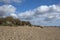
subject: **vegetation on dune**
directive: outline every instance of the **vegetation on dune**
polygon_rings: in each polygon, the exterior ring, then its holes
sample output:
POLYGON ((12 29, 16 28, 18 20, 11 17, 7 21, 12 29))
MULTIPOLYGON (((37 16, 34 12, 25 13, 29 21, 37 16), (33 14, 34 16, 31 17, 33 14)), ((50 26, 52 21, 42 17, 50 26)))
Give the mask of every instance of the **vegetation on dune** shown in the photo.
POLYGON ((17 18, 14 18, 10 16, 4 18, 0 18, 0 26, 31 26, 43 28, 43 26, 33 25, 28 21, 22 21, 17 18))
POLYGON ((9 17, 4 18, 0 18, 0 25, 5 26, 22 26, 26 25, 31 26, 31 23, 27 21, 22 21, 18 19, 14 19, 14 18, 9 16, 9 17))

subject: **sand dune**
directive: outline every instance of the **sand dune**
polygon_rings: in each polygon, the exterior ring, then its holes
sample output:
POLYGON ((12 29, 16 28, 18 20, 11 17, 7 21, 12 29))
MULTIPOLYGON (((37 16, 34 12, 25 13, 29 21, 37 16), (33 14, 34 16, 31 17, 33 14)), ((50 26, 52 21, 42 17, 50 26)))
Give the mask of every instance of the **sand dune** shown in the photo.
POLYGON ((0 29, 0 40, 60 40, 60 28, 58 27, 46 27, 42 28, 38 27, 21 27, 23 26, 16 27, 12 27, 4 26, 6 27, 1 26, 0 29))

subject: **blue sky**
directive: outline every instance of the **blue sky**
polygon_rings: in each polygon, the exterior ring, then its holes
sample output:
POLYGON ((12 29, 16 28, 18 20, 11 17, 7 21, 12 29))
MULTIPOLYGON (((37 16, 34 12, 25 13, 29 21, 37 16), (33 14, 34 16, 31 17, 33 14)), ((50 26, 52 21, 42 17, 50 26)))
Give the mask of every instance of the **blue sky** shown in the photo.
POLYGON ((16 18, 18 18, 22 20, 29 21, 34 25, 39 25, 52 26, 60 26, 60 9, 59 11, 60 7, 60 0, 0 0, 0 15, 4 16, 2 17, 8 16, 12 16, 16 18), (2 13, 2 14, 1 15, 1 13, 2 13))
MULTIPOLYGON (((60 0, 25 0, 20 3, 16 3, 16 2, 9 3, 10 4, 16 7, 19 12, 21 11, 22 12, 28 10, 33 9, 39 6, 44 5, 48 5, 59 4, 60 2, 60 0)), ((0 5, 9 4, 8 3, 1 2, 0 2, 0 5)))
POLYGON ((17 5, 15 5, 18 9, 18 11, 24 11, 36 8, 37 7, 43 5, 50 5, 55 4, 59 4, 60 0, 27 0, 22 3, 17 5))

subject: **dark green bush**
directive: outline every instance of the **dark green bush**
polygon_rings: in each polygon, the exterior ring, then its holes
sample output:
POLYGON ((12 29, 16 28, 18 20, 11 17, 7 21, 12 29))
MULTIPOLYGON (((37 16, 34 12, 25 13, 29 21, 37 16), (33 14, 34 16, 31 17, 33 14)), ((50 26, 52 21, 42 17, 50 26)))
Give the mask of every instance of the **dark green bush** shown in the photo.
POLYGON ((14 18, 9 16, 9 17, 4 18, 0 18, 0 25, 5 26, 25 26, 26 25, 31 26, 31 23, 27 21, 22 21, 18 19, 14 19, 14 18))

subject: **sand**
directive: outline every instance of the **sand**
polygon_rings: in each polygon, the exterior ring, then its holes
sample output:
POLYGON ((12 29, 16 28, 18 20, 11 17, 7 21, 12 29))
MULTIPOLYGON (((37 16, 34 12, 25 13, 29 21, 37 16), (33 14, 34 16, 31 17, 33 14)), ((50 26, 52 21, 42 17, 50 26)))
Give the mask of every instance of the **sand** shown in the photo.
POLYGON ((24 26, 23 28, 23 26, 15 27, 4 26, 0 26, 0 40, 60 40, 60 28, 58 27, 46 27, 42 28, 38 27, 28 27, 24 26))

